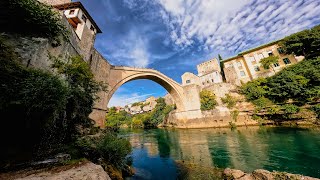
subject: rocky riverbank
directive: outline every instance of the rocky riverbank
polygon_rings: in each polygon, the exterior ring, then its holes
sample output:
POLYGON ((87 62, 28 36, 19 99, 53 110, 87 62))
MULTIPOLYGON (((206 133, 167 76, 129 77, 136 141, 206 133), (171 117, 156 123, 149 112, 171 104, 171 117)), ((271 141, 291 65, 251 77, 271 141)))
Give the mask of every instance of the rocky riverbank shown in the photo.
POLYGON ((228 180, 319 180, 318 178, 308 177, 310 176, 305 176, 297 174, 293 174, 285 172, 275 172, 277 171, 271 172, 266 170, 260 169, 256 170, 251 173, 246 173, 240 170, 237 170, 228 168, 224 170, 223 175, 223 179, 228 180))
POLYGON ((72 180, 81 180, 83 179, 88 180, 86 179, 95 180, 111 180, 111 179, 107 173, 103 170, 102 166, 94 164, 94 163, 87 161, 83 162, 80 162, 76 164, 69 165, 49 168, 36 170, 27 169, 14 172, 4 173, 0 174, 0 179, 3 180, 67 180, 65 179, 72 180))
POLYGON ((183 161, 176 161, 178 169, 178 179, 190 179, 213 180, 320 180, 320 179, 301 175, 297 174, 293 174, 285 172, 279 172, 275 171, 271 172, 266 170, 260 169, 255 170, 251 173, 246 173, 240 170, 227 168, 223 169, 211 167, 205 167, 183 161))

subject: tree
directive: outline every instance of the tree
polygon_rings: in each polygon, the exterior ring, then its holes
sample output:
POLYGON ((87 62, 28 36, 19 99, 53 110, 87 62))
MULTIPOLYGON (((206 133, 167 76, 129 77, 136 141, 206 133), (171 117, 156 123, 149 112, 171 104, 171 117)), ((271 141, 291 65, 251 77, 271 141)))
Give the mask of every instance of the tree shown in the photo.
POLYGON ((206 90, 204 90, 200 92, 200 98, 201 106, 201 110, 210 110, 214 109, 217 104, 217 101, 214 99, 216 98, 214 94, 210 91, 206 90))
POLYGON ((270 69, 270 66, 275 73, 275 71, 274 66, 272 66, 276 63, 278 63, 278 59, 280 59, 276 56, 269 56, 269 57, 261 59, 260 62, 262 65, 264 69, 270 69))
POLYGON ((223 61, 222 63, 223 59, 220 54, 218 54, 218 58, 220 63, 221 72, 222 78, 225 83, 226 80, 224 70, 224 65, 223 61))
POLYGON ((316 26, 311 29, 305 30, 291 35, 283 39, 280 43, 280 44, 283 48, 287 54, 292 54, 292 53, 298 56, 305 56, 306 59, 308 59, 320 56, 320 25, 316 26))

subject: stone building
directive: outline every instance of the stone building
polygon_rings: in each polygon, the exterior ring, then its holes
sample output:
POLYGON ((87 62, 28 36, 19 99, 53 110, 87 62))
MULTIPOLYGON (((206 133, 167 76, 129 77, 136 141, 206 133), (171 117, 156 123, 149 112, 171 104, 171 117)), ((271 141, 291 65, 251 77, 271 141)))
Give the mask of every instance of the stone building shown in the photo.
POLYGON ((197 65, 197 67, 198 75, 192 74, 194 73, 187 72, 182 75, 182 85, 184 86, 192 84, 194 85, 198 85, 202 87, 207 87, 213 84, 220 83, 222 83, 223 82, 221 74, 221 69, 218 60, 214 58, 214 59, 207 61, 197 65))
POLYGON ((260 77, 268 77, 273 75, 289 65, 294 64, 304 59, 304 57, 297 57, 293 55, 284 54, 284 52, 278 44, 278 40, 255 48, 241 53, 237 56, 224 60, 223 59, 225 77, 227 82, 233 84, 240 85, 242 81, 244 83, 260 77), (272 68, 264 69, 260 63, 261 59, 269 57, 270 56, 274 56, 278 57, 278 62, 272 65, 272 68))
POLYGON ((79 53, 83 56, 86 61, 92 62, 92 58, 94 49, 94 44, 97 34, 102 32, 98 25, 90 15, 86 9, 81 2, 71 2, 71 0, 37 0, 40 2, 50 5, 54 8, 58 10, 64 18, 66 18, 70 25, 70 26, 74 31, 75 36, 73 39, 77 42, 73 43, 80 47, 79 53))

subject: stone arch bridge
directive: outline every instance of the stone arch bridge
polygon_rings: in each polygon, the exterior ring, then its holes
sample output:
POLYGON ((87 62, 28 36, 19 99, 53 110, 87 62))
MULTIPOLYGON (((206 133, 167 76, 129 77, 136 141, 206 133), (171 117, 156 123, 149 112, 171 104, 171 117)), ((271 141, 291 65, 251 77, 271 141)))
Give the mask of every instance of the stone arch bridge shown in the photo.
POLYGON ((195 86, 191 85, 186 87, 181 86, 180 84, 158 71, 153 69, 140 68, 136 68, 121 66, 111 66, 101 73, 100 69, 98 74, 93 70, 94 74, 96 75, 97 79, 102 81, 108 84, 108 91, 99 93, 99 99, 96 103, 94 107, 93 111, 90 116, 100 127, 104 127, 105 118, 106 110, 108 104, 113 95, 120 86, 128 82, 135 80, 142 79, 146 79, 151 80, 157 83, 167 90, 174 100, 176 104, 177 108, 176 112, 185 112, 198 110, 200 109, 199 88, 195 86))

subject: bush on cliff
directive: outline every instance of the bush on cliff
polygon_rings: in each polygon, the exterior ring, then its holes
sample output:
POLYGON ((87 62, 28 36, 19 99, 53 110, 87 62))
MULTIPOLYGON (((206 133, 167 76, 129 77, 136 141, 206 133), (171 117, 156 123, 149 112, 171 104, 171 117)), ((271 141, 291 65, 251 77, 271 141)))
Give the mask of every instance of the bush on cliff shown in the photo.
POLYGON ((21 153, 25 153, 22 160, 30 158, 34 155, 37 157, 50 153, 60 146, 71 142, 74 136, 78 134, 77 125, 87 126, 91 126, 91 122, 88 118, 89 113, 92 111, 93 103, 96 98, 96 93, 103 88, 93 80, 93 76, 86 63, 77 57, 72 57, 67 64, 57 61, 61 64, 55 66, 60 76, 39 70, 23 67, 19 62, 19 57, 14 53, 13 49, 5 44, 0 37, 0 74, 2 78, 0 80, 1 85, 0 88, 0 117, 11 117, 1 123, 0 129, 1 139, 4 142, 2 150, 11 150, 1 153, 4 160, 17 160, 16 157, 20 157, 21 153), (15 134, 9 136, 7 134, 15 134))
POLYGON ((10 0, 6 1, 1 1, 0 6, 1 4, 1 8, 0 17, 1 15, 0 26, 3 32, 11 32, 27 35, 44 37, 49 38, 54 38, 60 35, 66 35, 66 29, 61 23, 60 18, 57 12, 53 11, 52 7, 39 2, 36 0, 10 0))
POLYGON ((144 127, 147 128, 152 128, 156 127, 164 121, 168 116, 171 111, 174 110, 174 107, 166 104, 164 98, 158 98, 156 102, 157 102, 156 106, 152 112, 151 113, 150 118, 145 120, 144 123, 144 127))
POLYGON ((217 104, 217 102, 215 98, 216 98, 214 94, 210 91, 206 90, 204 90, 200 92, 200 98, 201 106, 201 110, 210 110, 214 109, 217 104))
POLYGON ((69 89, 66 83, 59 77, 40 70, 30 69, 23 67, 19 62, 19 57, 14 53, 13 49, 5 44, 3 40, 0 39, 0 85, 0 115, 2 118, 7 117, 2 123, 0 127, 0 137, 2 140, 2 150, 11 150, 0 154, 5 160, 17 157, 18 154, 23 152, 31 156, 32 152, 37 153, 37 149, 41 143, 48 140, 49 143, 44 146, 49 149, 53 144, 58 144, 63 140, 64 134, 61 133, 58 137, 62 138, 51 138, 56 134, 52 132, 63 127, 63 119, 62 115, 64 114, 69 94, 69 89))

